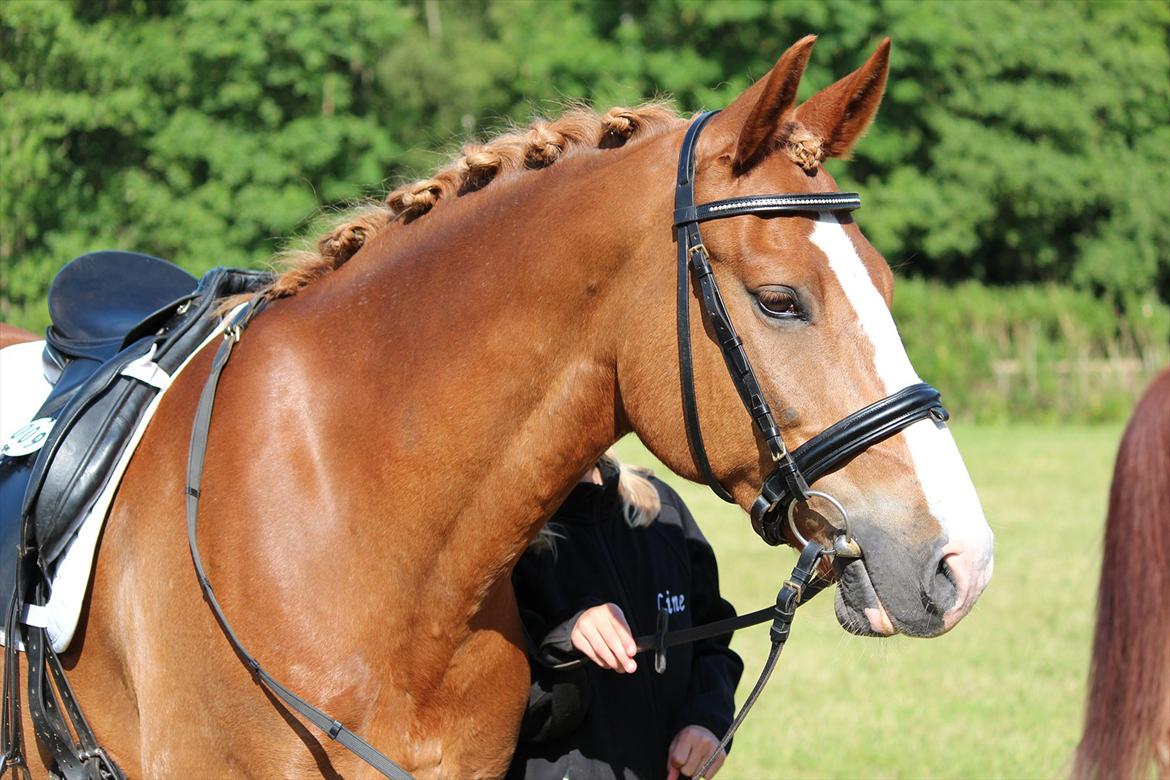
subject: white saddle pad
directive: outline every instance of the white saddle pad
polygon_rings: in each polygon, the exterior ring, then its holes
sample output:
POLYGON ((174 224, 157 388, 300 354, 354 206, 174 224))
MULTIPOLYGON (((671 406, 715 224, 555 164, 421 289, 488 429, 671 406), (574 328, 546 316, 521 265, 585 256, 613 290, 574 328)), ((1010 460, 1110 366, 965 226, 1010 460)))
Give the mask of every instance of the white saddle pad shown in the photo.
MULTIPOLYGON (((45 627, 54 650, 60 654, 67 649, 75 633, 91 575, 97 541, 121 479, 132 456, 169 385, 197 354, 222 333, 230 315, 169 377, 155 364, 153 373, 145 374, 141 366, 122 372, 159 387, 160 391, 149 405, 103 490, 98 496, 57 561, 51 575, 49 601, 43 606, 27 606, 22 619, 25 624, 45 627)), ((0 350, 0 444, 31 420, 51 390, 42 358, 45 341, 10 346, 0 350)), ((0 625, 0 644, 7 642, 0 625)), ((177 434, 186 439, 190 431, 182 431, 177 434)), ((23 457, 36 457, 35 453, 23 457)))
POLYGON ((0 443, 7 441, 11 435, 31 420, 48 395, 52 387, 46 376, 47 368, 43 361, 44 340, 9 346, 0 350, 0 443))

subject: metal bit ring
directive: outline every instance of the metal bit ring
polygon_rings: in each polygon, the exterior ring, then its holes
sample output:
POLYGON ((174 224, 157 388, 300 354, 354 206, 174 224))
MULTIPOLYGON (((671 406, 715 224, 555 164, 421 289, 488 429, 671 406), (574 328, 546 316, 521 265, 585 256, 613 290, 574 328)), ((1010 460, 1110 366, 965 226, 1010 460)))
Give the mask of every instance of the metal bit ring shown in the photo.
MULTIPOLYGON (((841 516, 844 522, 844 532, 847 542, 853 543, 853 539, 848 514, 844 507, 836 498, 822 491, 808 490, 805 494, 810 497, 816 496, 822 498, 831 504, 841 516)), ((795 521, 795 508, 798 502, 794 501, 789 504, 787 512, 788 526, 793 537, 801 548, 809 543, 798 530, 795 521)), ((825 547, 826 551, 832 554, 835 550, 831 547, 825 547)))

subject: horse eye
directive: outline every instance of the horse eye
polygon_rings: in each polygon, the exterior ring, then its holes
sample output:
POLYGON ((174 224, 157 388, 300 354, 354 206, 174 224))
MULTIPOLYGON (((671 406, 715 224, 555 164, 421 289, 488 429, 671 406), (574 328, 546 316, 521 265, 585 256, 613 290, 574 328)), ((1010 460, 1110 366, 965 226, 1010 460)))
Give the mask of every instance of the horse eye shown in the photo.
POLYGON ((781 319, 804 318, 804 312, 794 291, 789 288, 771 288, 757 291, 756 295, 757 303, 761 311, 770 318, 781 319))

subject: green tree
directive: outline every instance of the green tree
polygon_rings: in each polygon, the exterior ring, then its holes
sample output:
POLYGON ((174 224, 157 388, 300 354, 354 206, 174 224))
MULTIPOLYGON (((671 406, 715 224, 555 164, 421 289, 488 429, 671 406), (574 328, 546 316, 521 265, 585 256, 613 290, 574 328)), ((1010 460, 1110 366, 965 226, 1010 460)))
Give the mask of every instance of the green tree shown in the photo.
POLYGON ((1170 9, 1166 1, 914 2, 907 0, 796 2, 680 0, 398 0, 394 2, 222 2, 186 0, 6 0, 0 14, 0 318, 34 327, 45 325, 43 298, 54 271, 76 253, 117 246, 166 256, 197 272, 218 264, 260 265, 320 210, 432 170, 461 143, 575 99, 606 106, 670 93, 685 110, 719 107, 766 71, 789 44, 811 31, 821 35, 801 91, 805 97, 856 67, 885 34, 894 38, 891 80, 883 111, 852 162, 829 164, 843 186, 865 193, 862 227, 901 273, 953 283, 967 278, 998 286, 1030 282, 1071 284, 1132 315, 1170 298, 1170 9))
POLYGON ((0 5, 0 153, 4 168, 0 196, 0 259, 4 265, 0 317, 30 324, 44 324, 40 305, 53 271, 71 257, 94 248, 128 247, 170 258, 197 272, 219 264, 258 264, 270 257, 279 242, 320 207, 379 185, 387 162, 400 152, 392 132, 379 125, 377 108, 383 99, 373 71, 381 54, 397 45, 413 24, 414 9, 373 3, 356 8, 324 3, 103 3, 99 10, 81 0, 73 6, 57 2, 10 2, 0 5))

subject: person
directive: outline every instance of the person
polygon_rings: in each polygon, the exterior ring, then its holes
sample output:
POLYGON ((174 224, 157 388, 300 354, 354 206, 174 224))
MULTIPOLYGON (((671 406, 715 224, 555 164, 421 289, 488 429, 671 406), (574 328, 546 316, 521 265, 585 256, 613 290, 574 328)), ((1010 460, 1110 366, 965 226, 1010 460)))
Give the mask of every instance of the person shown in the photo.
MULTIPOLYGON (((653 652, 636 655, 634 637, 654 633, 661 611, 672 631, 733 616, 734 608, 720 596, 715 554, 677 493, 646 471, 621 464, 611 451, 590 469, 519 560, 513 572, 513 584, 528 645, 533 684, 509 778, 611 778, 624 780, 690 777, 712 753, 734 716, 734 693, 743 669, 742 661, 729 647, 730 635, 672 647, 665 652, 666 668, 656 673, 653 652), (583 655, 589 662, 569 670, 554 668, 583 655)), ((713 777, 727 756, 721 752, 705 776, 713 777)))

